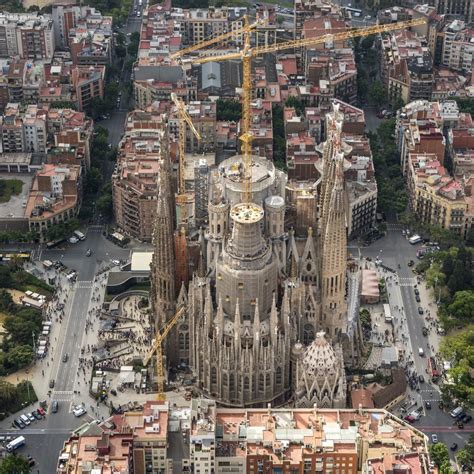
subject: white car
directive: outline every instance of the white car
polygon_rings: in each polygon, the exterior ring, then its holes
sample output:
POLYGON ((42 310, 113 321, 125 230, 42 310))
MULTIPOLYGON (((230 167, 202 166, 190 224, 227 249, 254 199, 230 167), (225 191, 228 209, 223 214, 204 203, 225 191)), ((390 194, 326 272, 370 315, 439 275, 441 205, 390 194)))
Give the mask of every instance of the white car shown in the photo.
POLYGON ((436 444, 437 442, 438 444, 438 438, 437 434, 432 434, 431 437, 432 443, 436 444))
POLYGON ((84 407, 80 406, 79 406, 73 409, 73 413, 76 417, 80 417, 88 412, 86 410, 84 407))
POLYGON ((69 243, 74 244, 78 243, 79 241, 79 239, 77 237, 73 236, 68 239, 69 241, 69 243))

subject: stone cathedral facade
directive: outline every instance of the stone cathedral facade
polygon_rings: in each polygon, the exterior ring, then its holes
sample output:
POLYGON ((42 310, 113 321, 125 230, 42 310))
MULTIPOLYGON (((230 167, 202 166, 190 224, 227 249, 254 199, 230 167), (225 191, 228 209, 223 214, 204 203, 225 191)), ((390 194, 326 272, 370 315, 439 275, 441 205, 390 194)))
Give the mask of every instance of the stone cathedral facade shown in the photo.
POLYGON ((344 144, 341 140, 342 115, 336 108, 327 118, 327 141, 322 144, 323 155, 319 196, 319 220, 309 231, 305 242, 297 242, 293 232, 285 228, 285 193, 286 175, 266 159, 254 157, 252 168, 252 201, 244 203, 244 170, 241 156, 234 157, 222 162, 210 184, 207 228, 200 233, 200 262, 188 288, 173 289, 174 276, 172 236, 170 232, 171 212, 164 195, 169 189, 168 168, 163 165, 155 233, 155 254, 152 266, 152 300, 158 326, 170 318, 174 309, 184 304, 186 311, 167 347, 169 361, 188 364, 196 376, 196 388, 225 406, 264 406, 269 403, 279 404, 292 399, 298 406, 345 406, 346 400, 343 351, 349 344, 347 333, 346 271, 347 264, 345 203, 344 198, 344 144))

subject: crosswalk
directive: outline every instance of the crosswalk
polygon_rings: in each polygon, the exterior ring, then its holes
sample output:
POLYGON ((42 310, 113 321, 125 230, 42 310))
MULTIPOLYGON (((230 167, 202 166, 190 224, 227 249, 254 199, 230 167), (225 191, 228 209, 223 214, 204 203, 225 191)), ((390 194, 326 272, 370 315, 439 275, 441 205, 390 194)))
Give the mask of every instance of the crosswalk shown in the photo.
POLYGON ((77 281, 76 286, 76 288, 87 289, 89 289, 93 287, 93 282, 91 281, 77 281))
POLYGON ((54 391, 52 395, 52 400, 54 400, 60 402, 69 402, 72 400, 74 391, 54 391))
POLYGON ((88 227, 88 232, 98 233, 102 233, 103 229, 104 231, 104 227, 103 225, 99 225, 95 224, 97 225, 92 225, 88 227))
POLYGON ((388 223, 387 225, 387 229, 390 230, 401 230, 405 229, 406 226, 405 226, 401 224, 388 223))
POLYGON ((399 278, 399 286, 407 287, 416 285, 417 283, 416 278, 399 278))

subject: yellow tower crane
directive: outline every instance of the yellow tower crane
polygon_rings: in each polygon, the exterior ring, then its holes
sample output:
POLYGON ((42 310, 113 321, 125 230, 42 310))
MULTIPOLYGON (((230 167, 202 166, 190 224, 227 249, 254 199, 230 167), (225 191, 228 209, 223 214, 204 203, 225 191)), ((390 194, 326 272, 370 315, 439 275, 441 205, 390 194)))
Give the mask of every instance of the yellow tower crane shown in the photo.
POLYGON ((185 309, 182 305, 176 312, 172 318, 167 322, 162 331, 157 333, 152 346, 150 350, 144 359, 144 366, 148 365, 154 353, 155 354, 156 362, 157 385, 158 387, 157 400, 164 402, 166 398, 164 390, 165 380, 165 366, 163 358, 163 353, 162 346, 168 335, 182 316, 185 310, 185 309))
POLYGON ((201 136, 195 127, 183 101, 174 93, 172 93, 171 98, 176 107, 178 115, 179 137, 178 136, 179 148, 179 161, 178 184, 178 195, 176 200, 180 211, 180 214, 178 220, 178 226, 187 224, 187 212, 188 196, 185 189, 185 155, 186 133, 186 125, 188 125, 194 135, 199 140, 201 140, 201 136))
MULTIPOLYGON (((251 35, 253 28, 243 28, 242 33, 244 37, 244 46, 238 52, 218 54, 214 50, 206 55, 204 50, 198 58, 188 58, 192 64, 200 64, 210 62, 217 62, 229 60, 241 60, 243 65, 242 124, 242 134, 240 138, 243 143, 244 183, 244 202, 250 202, 252 197, 251 160, 251 146, 252 142, 251 121, 251 99, 252 95, 251 62, 253 58, 266 53, 270 53, 307 46, 312 46, 324 43, 333 43, 337 41, 358 37, 362 37, 424 24, 426 20, 421 18, 413 20, 382 25, 377 25, 334 34, 327 34, 312 38, 288 41, 264 46, 251 47, 251 35)), ((209 45, 211 40, 197 44, 190 48, 174 53, 174 58, 181 57, 189 52, 198 50, 209 45)))

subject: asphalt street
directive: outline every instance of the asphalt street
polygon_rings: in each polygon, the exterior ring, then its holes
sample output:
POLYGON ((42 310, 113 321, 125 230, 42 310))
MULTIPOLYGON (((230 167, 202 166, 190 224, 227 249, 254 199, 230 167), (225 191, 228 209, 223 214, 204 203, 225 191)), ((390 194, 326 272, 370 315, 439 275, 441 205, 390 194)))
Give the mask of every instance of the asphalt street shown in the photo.
MULTIPOLYGON (((349 251, 355 255, 372 258, 374 261, 377 257, 382 259, 384 265, 397 271, 399 284, 390 292, 390 296, 395 300, 390 302, 404 309, 416 372, 423 375, 427 382, 420 385, 420 392, 411 392, 412 397, 417 400, 418 405, 424 405, 425 401, 432 401, 432 410, 424 409, 424 415, 417 421, 415 426, 427 434, 431 438, 431 434, 437 434, 440 441, 450 446, 455 442, 462 448, 470 433, 474 431, 474 425, 467 425, 462 430, 453 424, 453 420, 448 412, 439 409, 438 404, 441 398, 438 385, 431 383, 425 371, 427 367, 427 361, 432 352, 427 343, 427 339, 422 333, 422 329, 425 324, 424 316, 418 314, 418 306, 423 307, 424 311, 430 308, 427 301, 422 299, 421 303, 416 302, 414 290, 414 286, 417 282, 414 274, 408 264, 410 260, 417 261, 416 252, 421 245, 411 245, 402 233, 402 226, 397 224, 388 224, 388 231, 386 236, 367 247, 358 246, 356 241, 349 243, 349 251), (420 346, 426 354, 422 357, 417 354, 420 346)), ((454 452, 450 451, 452 458, 454 458, 454 452)))

